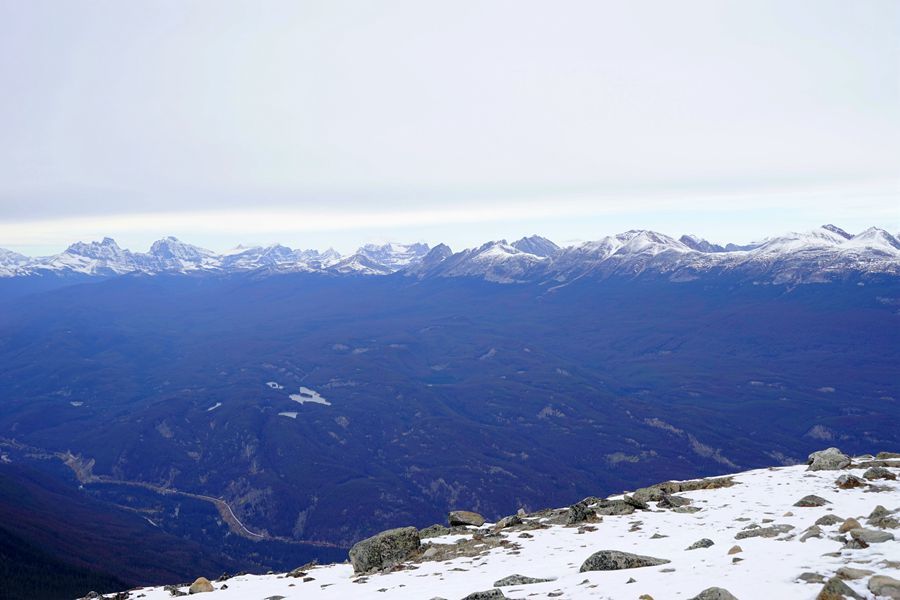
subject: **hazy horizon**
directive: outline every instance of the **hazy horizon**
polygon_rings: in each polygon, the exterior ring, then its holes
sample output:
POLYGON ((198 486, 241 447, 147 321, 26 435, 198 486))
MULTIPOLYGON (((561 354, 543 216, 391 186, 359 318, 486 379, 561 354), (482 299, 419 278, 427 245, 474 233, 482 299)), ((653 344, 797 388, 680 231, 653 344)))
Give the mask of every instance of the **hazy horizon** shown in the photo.
POLYGON ((782 231, 807 229, 832 221, 851 231, 875 225, 896 233, 900 227, 900 4, 887 0, 851 3, 835 0, 735 2, 568 2, 562 7, 539 2, 386 2, 368 6, 339 2, 145 2, 0 2, 0 79, 11 92, 0 98, 0 246, 31 255, 58 252, 73 241, 113 237, 127 247, 143 247, 168 234, 214 249, 279 242, 295 247, 352 247, 391 240, 445 242, 455 248, 537 232, 554 240, 584 240, 638 227, 741 244, 782 231))
MULTIPOLYGON (((486 238, 466 246, 455 246, 442 240, 414 239, 386 239, 371 241, 363 241, 355 245, 339 247, 335 244, 319 246, 289 244, 279 240, 274 240, 264 243, 247 243, 239 242, 221 247, 204 245, 193 239, 170 235, 163 235, 146 244, 129 244, 112 235, 100 236, 96 238, 73 240, 59 247, 51 247, 48 252, 30 254, 18 252, 34 258, 62 253, 73 244, 82 243, 100 242, 105 238, 112 238, 120 248, 136 252, 148 252, 153 242, 166 238, 173 237, 184 243, 204 248, 217 253, 223 253, 241 248, 264 247, 275 245, 283 245, 295 250, 316 250, 321 252, 332 249, 343 255, 351 254, 363 246, 370 244, 380 245, 392 243, 408 245, 422 242, 432 248, 439 244, 447 244, 454 252, 477 247, 487 242, 503 240, 511 243, 526 237, 539 236, 548 239, 562 247, 571 246, 598 240, 604 237, 632 230, 653 230, 678 240, 682 235, 694 235, 715 244, 726 245, 730 243, 738 245, 753 243, 775 236, 804 230, 792 230, 772 231, 765 235, 746 240, 724 239, 712 239, 687 231, 683 232, 661 231, 650 228, 632 227, 632 228, 615 231, 591 238, 572 238, 564 239, 547 236, 538 231, 512 236, 498 236, 486 238)), ((827 225, 835 225, 853 236, 871 227, 878 227, 897 237, 898 233, 874 224, 858 230, 848 229, 835 222, 824 222, 805 230, 827 225)), ((18 251, 13 248, 0 245, 0 249, 18 251)))

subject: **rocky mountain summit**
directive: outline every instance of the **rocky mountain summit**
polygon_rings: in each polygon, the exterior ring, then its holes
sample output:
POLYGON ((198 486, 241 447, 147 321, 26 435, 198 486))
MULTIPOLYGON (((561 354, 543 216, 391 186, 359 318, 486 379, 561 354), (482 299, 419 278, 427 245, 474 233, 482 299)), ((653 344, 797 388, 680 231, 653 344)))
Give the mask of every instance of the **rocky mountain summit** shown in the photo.
POLYGON ((810 455, 806 466, 772 467, 721 477, 684 481, 671 481, 607 497, 589 497, 569 507, 526 513, 523 509, 492 524, 471 511, 453 511, 446 525, 437 524, 420 530, 407 526, 385 531, 354 545, 347 563, 327 565, 308 564, 284 574, 222 576, 217 579, 123 592, 105 598, 158 600, 195 593, 211 593, 210 599, 261 600, 371 598, 478 600, 510 598, 566 598, 731 600, 761 598, 782 598, 820 600, 900 598, 900 453, 849 457, 834 447, 810 455))
POLYGON ((872 227, 854 236, 831 224, 810 231, 789 233, 744 245, 719 245, 689 234, 678 239, 649 230, 633 230, 565 247, 536 235, 514 241, 498 240, 453 253, 447 245, 405 244, 366 245, 346 256, 333 251, 296 250, 277 244, 266 247, 238 247, 220 255, 169 236, 154 243, 146 254, 121 248, 110 238, 88 243, 77 242, 58 255, 30 258, 0 248, 0 278, 21 277, 77 276, 106 277, 128 274, 223 274, 252 272, 265 275, 288 273, 383 276, 399 273, 418 280, 429 277, 471 277, 499 283, 537 283, 550 286, 566 285, 587 278, 661 276, 675 282, 693 281, 706 274, 734 274, 760 282, 782 284, 823 283, 853 275, 900 275, 900 240, 887 231, 872 227))

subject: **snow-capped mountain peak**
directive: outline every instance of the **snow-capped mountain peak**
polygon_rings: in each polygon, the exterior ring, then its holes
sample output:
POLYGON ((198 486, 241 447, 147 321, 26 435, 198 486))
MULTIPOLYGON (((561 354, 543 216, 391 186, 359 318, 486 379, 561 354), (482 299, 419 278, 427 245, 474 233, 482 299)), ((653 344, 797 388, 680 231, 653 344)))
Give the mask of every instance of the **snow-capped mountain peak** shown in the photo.
POLYGON ((820 227, 823 229, 834 233, 846 239, 851 239, 853 236, 841 228, 836 226, 832 224, 827 224, 820 227))
POLYGON ((0 254, 0 277, 13 277, 49 273, 111 276, 133 272, 147 273, 318 272, 384 275, 400 271, 411 277, 476 277, 500 283, 536 283, 557 286, 588 277, 599 280, 615 276, 634 277, 661 276, 677 282, 692 281, 706 274, 729 272, 757 282, 790 283, 822 283, 852 276, 876 274, 900 275, 900 239, 874 226, 854 236, 831 224, 808 231, 788 233, 748 245, 716 245, 696 236, 685 235, 678 239, 651 230, 632 230, 562 249, 548 239, 533 235, 516 241, 497 240, 455 253, 443 244, 430 248, 425 244, 368 244, 346 258, 335 251, 297 250, 281 245, 239 247, 220 254, 169 237, 156 241, 147 254, 122 249, 109 237, 99 242, 77 243, 58 255, 33 259, 12 253, 0 254))
POLYGON ((527 253, 542 257, 550 257, 558 253, 560 248, 557 244, 546 238, 536 235, 524 237, 516 241, 511 244, 514 248, 527 253))
POLYGON ((725 252, 726 248, 720 245, 712 243, 704 239, 694 235, 684 235, 678 240, 687 247, 699 252, 710 253, 725 252))
POLYGON ((639 253, 653 255, 665 252, 689 252, 691 248, 669 236, 657 232, 645 230, 631 230, 614 236, 621 244, 620 248, 616 250, 616 254, 635 254, 639 253))
POLYGON ((885 230, 875 227, 871 227, 852 237, 841 244, 845 248, 853 248, 868 249, 891 255, 900 253, 900 240, 885 230))
POLYGON ((390 270, 394 271, 419 261, 429 252, 429 245, 422 243, 406 244, 389 243, 381 245, 368 244, 358 249, 357 253, 367 259, 372 263, 383 266, 390 270))

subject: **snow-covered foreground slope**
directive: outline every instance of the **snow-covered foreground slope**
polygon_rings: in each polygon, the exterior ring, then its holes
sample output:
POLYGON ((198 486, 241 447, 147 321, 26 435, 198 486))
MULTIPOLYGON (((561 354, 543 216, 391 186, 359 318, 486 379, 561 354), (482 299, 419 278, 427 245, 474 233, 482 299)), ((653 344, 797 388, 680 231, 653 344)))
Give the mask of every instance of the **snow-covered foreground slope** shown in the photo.
MULTIPOLYGON (((591 500, 569 508, 523 515, 520 523, 499 529, 489 522, 480 527, 457 527, 449 534, 421 539, 421 547, 397 567, 360 575, 347 563, 305 568, 289 575, 239 576, 213 581, 209 600, 321 599, 462 599, 475 592, 490 592, 482 598, 537 598, 688 599, 711 587, 721 587, 740 599, 813 599, 819 595, 828 579, 840 574, 830 587, 847 586, 862 598, 876 598, 870 587, 891 593, 876 576, 900 578, 900 541, 888 538, 900 537, 900 482, 888 478, 900 475, 900 460, 891 457, 873 463, 872 457, 857 457, 849 467, 835 470, 808 471, 806 466, 777 467, 746 472, 714 480, 714 489, 676 492, 648 503, 647 509, 636 508, 642 498, 655 498, 678 487, 645 489, 623 501, 623 496, 591 500), (583 563, 597 551, 616 550, 670 561, 656 566, 580 572, 583 563), (496 586, 500 580, 512 575, 551 580, 539 583, 496 586), (841 489, 835 482, 848 473, 861 479, 860 487, 841 489), (797 502, 812 494, 828 502, 821 506, 796 506, 797 502), (862 479, 872 465, 882 464, 881 478, 862 479), (847 533, 838 532, 849 518, 857 518, 859 527, 847 533), (687 549, 704 538, 713 544, 703 548, 687 549), (854 538, 870 539, 870 544, 854 542, 854 538)), ((133 590, 128 597, 160 600, 188 590, 187 586, 133 590)))

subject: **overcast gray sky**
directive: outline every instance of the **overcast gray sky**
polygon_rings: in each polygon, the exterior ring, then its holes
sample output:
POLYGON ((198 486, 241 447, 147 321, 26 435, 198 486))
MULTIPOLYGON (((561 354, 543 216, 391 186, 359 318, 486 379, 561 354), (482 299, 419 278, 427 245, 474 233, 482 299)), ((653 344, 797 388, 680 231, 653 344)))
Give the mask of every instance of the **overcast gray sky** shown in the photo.
POLYGON ((900 3, 895 0, 597 1, 402 1, 0 0, 0 246, 35 254, 59 251, 72 241, 111 236, 137 251, 169 233, 214 248, 278 241, 294 246, 351 248, 368 241, 445 241, 458 248, 488 239, 542 233, 561 242, 595 238, 629 228, 652 228, 673 234, 692 232, 720 241, 742 241, 832 221, 852 231, 872 225, 900 231, 900 3))

